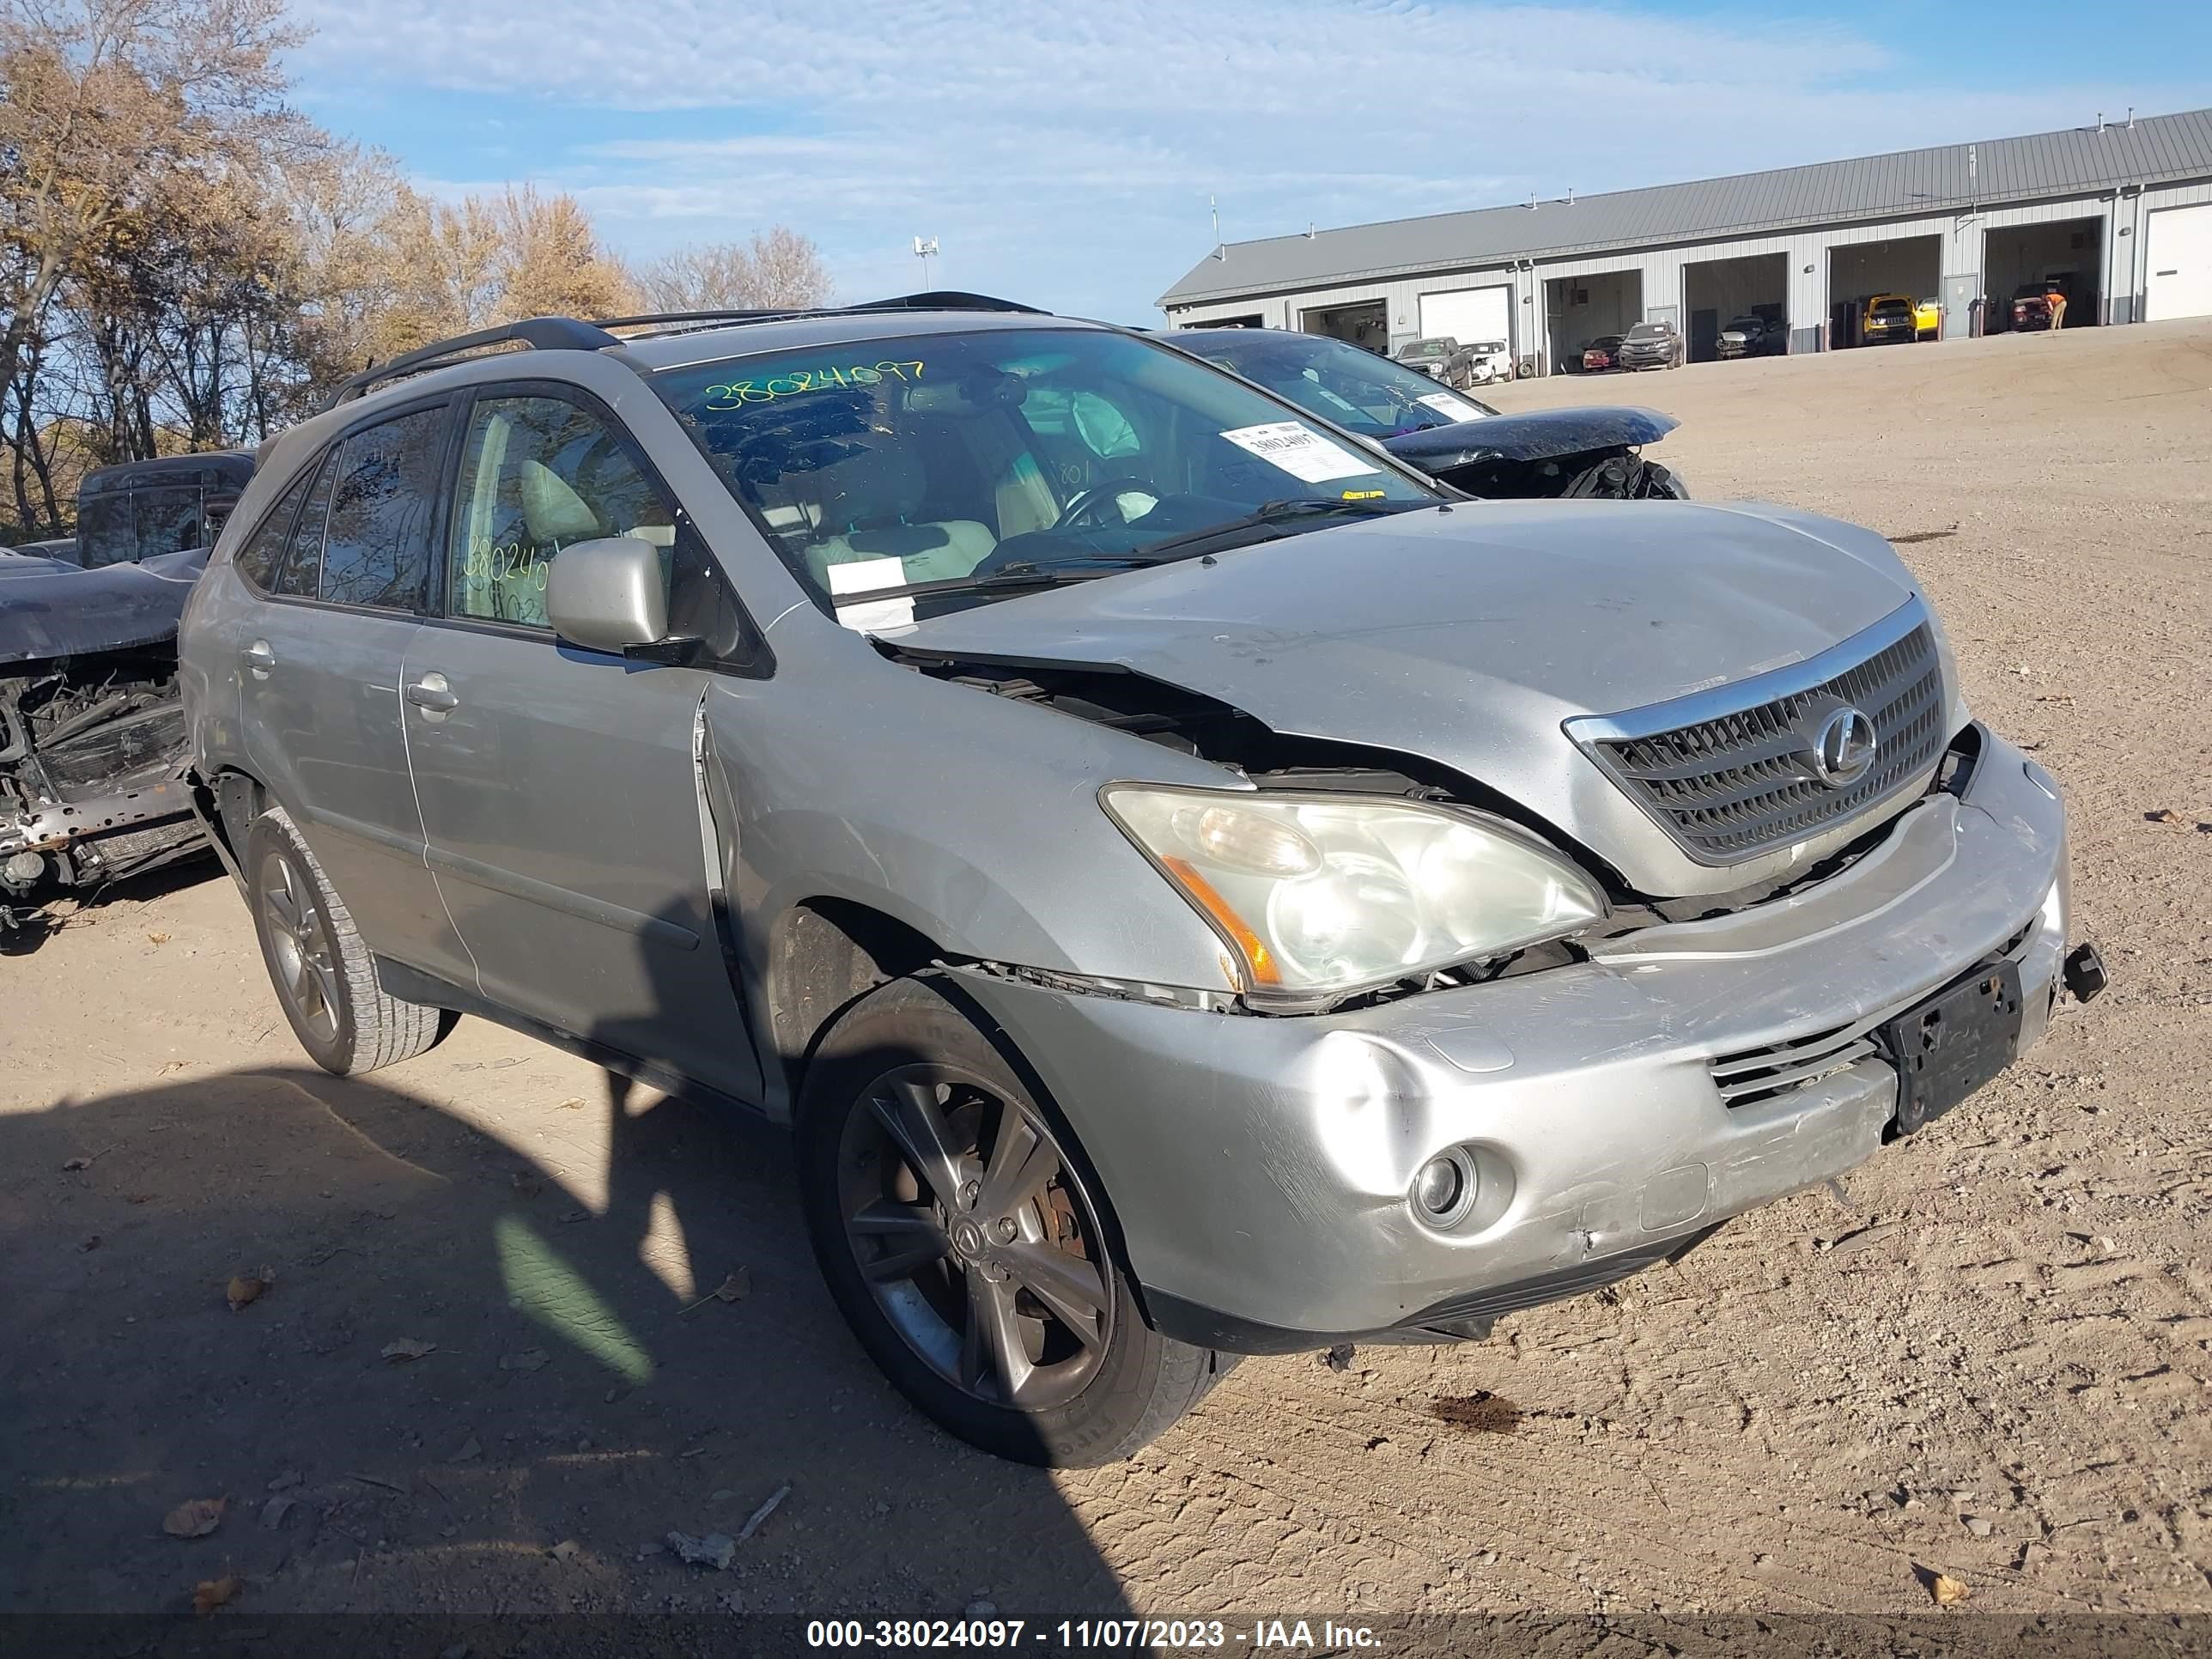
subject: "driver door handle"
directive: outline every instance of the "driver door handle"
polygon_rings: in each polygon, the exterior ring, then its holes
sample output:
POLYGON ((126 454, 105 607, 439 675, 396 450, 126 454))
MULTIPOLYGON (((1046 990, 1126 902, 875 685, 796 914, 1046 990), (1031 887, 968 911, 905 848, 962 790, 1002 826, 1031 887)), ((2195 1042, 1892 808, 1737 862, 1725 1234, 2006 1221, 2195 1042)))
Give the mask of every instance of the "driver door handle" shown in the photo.
POLYGON ((265 679, 276 664, 275 653, 265 640, 257 640, 240 650, 240 659, 256 679, 265 679))
POLYGON ((450 689, 448 683, 443 674, 430 672, 404 686, 404 695, 409 702, 433 715, 442 715, 458 708, 460 700, 450 689))

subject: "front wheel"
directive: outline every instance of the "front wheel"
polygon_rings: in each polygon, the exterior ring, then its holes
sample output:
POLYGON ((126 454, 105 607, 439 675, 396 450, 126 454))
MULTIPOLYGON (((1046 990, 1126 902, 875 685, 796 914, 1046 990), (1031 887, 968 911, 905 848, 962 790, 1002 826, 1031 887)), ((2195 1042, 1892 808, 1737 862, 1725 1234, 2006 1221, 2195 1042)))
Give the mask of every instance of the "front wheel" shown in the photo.
POLYGON ((1046 1467, 1091 1467, 1126 1457, 1164 1431, 1200 1399, 1226 1367, 1215 1354, 1164 1338, 1145 1325, 1129 1281, 1115 1260, 1085 1165, 1006 1059, 964 1014, 925 979, 884 986, 846 1013, 817 1050, 804 1087, 798 1122, 800 1193, 817 1259, 839 1308, 876 1364, 909 1400, 950 1432, 995 1455, 1046 1467))

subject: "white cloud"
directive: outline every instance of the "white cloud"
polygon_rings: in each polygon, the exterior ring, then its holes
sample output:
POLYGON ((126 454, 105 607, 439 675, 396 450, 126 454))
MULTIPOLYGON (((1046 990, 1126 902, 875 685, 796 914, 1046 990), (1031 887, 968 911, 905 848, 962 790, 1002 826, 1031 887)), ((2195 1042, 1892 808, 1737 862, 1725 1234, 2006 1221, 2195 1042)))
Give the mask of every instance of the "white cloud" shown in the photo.
POLYGON ((318 33, 300 59, 307 90, 368 84, 536 101, 557 115, 568 143, 534 161, 534 181, 576 191, 616 241, 641 251, 787 222, 822 241, 848 294, 887 292, 918 280, 909 237, 936 234, 946 250, 936 280, 1133 318, 1206 250, 1209 193, 1231 239, 1486 204, 1536 191, 1595 191, 2039 128, 2087 115, 2097 89, 1942 93, 1866 86, 1901 69, 1887 48, 1839 24, 1690 22, 1632 10, 1396 0, 1143 0, 1049 9, 1005 0, 668 1, 611 12, 603 0, 301 0, 318 33), (666 137, 609 139, 594 125, 641 118, 666 137))

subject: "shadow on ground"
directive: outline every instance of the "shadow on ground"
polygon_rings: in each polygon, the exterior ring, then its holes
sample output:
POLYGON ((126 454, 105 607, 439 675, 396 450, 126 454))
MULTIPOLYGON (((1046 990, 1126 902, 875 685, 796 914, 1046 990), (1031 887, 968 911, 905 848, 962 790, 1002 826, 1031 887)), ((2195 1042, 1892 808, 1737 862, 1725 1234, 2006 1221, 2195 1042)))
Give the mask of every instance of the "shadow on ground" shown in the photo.
POLYGON ((1046 1474, 986 1458, 938 1433, 887 1388, 836 1315, 805 1244, 784 1134, 608 1080, 600 1098, 544 1102, 507 1119, 503 1142, 408 1091, 407 1080, 485 1068, 440 1050, 372 1079, 337 1079, 303 1065, 235 1072, 0 1117, 0 1613, 184 1611, 198 1581, 239 1577, 238 1613, 719 1612, 956 1618, 979 1599, 1014 1617, 1109 1616, 1125 1611, 1118 1587, 1046 1474), (666 1551, 667 1533, 731 1535, 787 1484, 790 1492, 722 1571, 682 1565, 666 1551), (220 1527, 198 1540, 164 1535, 164 1516, 195 1498, 227 1500, 220 1527), (564 1142, 562 1167, 608 1171, 605 1191, 577 1191, 511 1142, 564 1142), (271 1268, 267 1293, 234 1311, 228 1281, 271 1268), (734 1273, 750 1286, 740 1300, 708 1297, 734 1273))

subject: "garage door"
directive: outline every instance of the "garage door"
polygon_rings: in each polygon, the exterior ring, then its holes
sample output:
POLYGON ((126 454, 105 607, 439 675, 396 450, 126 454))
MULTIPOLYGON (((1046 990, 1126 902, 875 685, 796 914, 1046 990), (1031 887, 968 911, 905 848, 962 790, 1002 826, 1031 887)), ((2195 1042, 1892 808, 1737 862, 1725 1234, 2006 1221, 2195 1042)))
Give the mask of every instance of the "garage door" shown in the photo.
POLYGON ((1479 341, 1510 342, 1510 287, 1501 285, 1422 295, 1419 300, 1419 331, 1422 337, 1452 337, 1465 343, 1479 341))
POLYGON ((2155 210, 2148 215, 2146 237, 2147 252, 2146 321, 2212 315, 2212 205, 2155 210))

